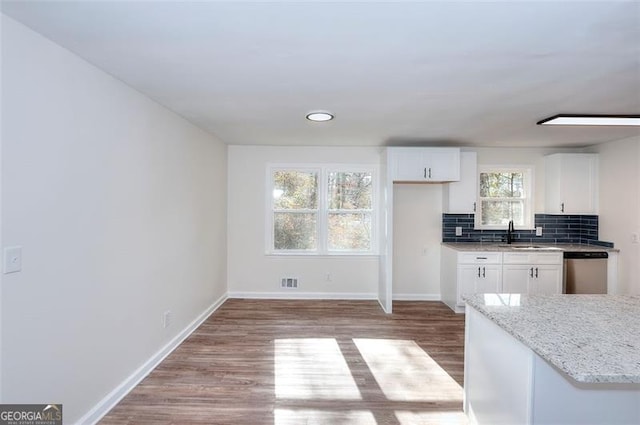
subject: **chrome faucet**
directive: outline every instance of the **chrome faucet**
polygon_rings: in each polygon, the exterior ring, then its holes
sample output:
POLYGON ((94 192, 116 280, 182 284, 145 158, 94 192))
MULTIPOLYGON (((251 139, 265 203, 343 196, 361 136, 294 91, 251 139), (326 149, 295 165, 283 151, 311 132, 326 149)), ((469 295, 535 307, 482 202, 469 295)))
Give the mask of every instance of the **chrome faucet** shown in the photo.
POLYGON ((510 220, 508 224, 508 228, 507 232, 506 241, 507 244, 511 244, 513 242, 513 238, 514 226, 513 220, 510 220))

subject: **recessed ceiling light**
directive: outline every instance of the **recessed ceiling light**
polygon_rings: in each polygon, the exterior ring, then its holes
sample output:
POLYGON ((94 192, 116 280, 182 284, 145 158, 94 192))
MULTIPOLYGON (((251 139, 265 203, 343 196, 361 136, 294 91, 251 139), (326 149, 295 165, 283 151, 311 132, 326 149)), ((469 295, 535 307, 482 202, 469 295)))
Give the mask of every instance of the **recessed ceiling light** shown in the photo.
POLYGON ((539 125, 573 125, 612 126, 640 126, 640 115, 590 115, 568 114, 560 114, 542 120, 536 123, 539 125))
POLYGON ((312 112, 306 115, 306 118, 311 121, 318 122, 323 122, 332 120, 335 116, 331 114, 332 113, 316 111, 318 112, 312 112))

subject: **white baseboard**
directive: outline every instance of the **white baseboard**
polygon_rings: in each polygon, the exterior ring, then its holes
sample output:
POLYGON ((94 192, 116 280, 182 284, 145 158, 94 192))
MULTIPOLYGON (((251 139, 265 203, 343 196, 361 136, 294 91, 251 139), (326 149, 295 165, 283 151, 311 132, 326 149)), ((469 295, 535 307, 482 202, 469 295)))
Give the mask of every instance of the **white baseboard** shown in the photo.
POLYGON ((214 312, 224 303, 228 297, 226 293, 210 306, 184 329, 135 371, 118 386, 99 402, 88 412, 75 423, 78 425, 95 424, 104 416, 153 370, 214 312))
POLYGON ((441 294, 393 294, 392 299, 395 301, 441 301, 441 294))
POLYGON ((377 300, 377 293, 337 293, 315 292, 296 292, 290 291, 288 292, 228 292, 228 298, 264 299, 273 299, 320 300, 324 299, 337 300, 377 300))

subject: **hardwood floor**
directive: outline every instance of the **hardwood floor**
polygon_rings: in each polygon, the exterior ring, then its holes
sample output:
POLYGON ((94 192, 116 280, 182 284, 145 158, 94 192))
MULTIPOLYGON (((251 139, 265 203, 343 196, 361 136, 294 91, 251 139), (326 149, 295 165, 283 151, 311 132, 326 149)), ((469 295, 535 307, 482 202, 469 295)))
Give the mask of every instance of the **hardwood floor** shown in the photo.
POLYGON ((395 302, 393 315, 385 315, 375 301, 308 301, 231 299, 217 311, 107 415, 99 424, 106 425, 141 424, 258 424, 281 425, 320 424, 387 424, 391 425, 436 424, 467 424, 462 410, 464 316, 454 314, 440 302, 395 302))

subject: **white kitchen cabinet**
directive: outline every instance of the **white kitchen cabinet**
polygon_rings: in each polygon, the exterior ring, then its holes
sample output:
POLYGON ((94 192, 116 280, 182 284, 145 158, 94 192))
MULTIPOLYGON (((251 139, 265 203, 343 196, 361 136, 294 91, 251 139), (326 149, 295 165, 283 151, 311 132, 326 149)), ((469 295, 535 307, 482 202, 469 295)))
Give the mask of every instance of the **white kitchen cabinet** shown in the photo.
POLYGON ((460 181, 460 148, 431 148, 393 147, 388 149, 388 154, 391 166, 391 174, 393 182, 437 182, 460 181))
POLYGON ((545 156, 545 211, 550 214, 597 214, 598 194, 598 154, 587 154, 561 153, 545 156))
POLYGON ((447 184, 444 188, 443 193, 443 207, 445 213, 464 214, 468 214, 475 213, 477 198, 477 156, 476 152, 460 152, 460 181, 447 184))
POLYGON ((562 293, 562 284, 563 266, 561 253, 523 253, 505 252, 503 258, 503 271, 502 292, 507 293, 540 294, 557 294, 562 293))
POLYGON ((502 278, 502 252, 460 252, 443 246, 442 255, 441 297, 443 302, 456 312, 464 312, 464 305, 463 294, 484 293, 494 293, 501 292, 502 278))
POLYGON ((529 290, 529 273, 532 268, 530 265, 503 265, 503 293, 519 293, 526 294, 529 290))
POLYGON ((496 264, 492 265, 477 265, 458 265, 458 272, 459 287, 458 296, 458 305, 463 306, 464 302, 461 298, 463 294, 486 293, 493 293, 500 292, 502 270, 501 266, 496 264))

